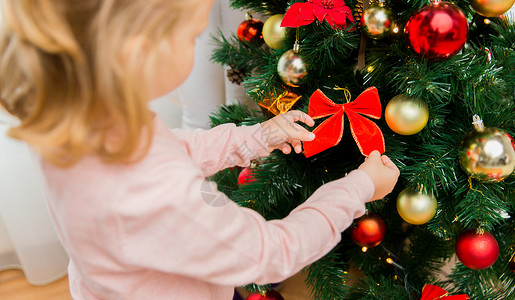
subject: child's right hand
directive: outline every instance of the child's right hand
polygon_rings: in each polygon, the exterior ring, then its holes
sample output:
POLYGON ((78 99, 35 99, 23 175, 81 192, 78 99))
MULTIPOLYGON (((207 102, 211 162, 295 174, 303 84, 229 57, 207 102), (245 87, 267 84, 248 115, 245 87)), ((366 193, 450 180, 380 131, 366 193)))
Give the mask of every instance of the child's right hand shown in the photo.
POLYGON ((376 200, 384 198, 388 194, 392 191, 395 185, 400 174, 399 170, 393 162, 385 155, 380 156, 382 155, 376 150, 371 153, 359 167, 358 169, 364 171, 372 180, 374 184, 375 188, 375 192, 371 200, 376 200))
POLYGON ((282 114, 278 115, 271 119, 262 123, 261 124, 265 138, 269 146, 269 152, 279 148, 285 155, 291 153, 292 147, 296 153, 300 153, 302 150, 302 141, 313 141, 315 137, 313 133, 308 131, 300 125, 295 122, 300 121, 311 127, 315 124, 314 120, 307 114, 301 111, 295 110, 282 114))

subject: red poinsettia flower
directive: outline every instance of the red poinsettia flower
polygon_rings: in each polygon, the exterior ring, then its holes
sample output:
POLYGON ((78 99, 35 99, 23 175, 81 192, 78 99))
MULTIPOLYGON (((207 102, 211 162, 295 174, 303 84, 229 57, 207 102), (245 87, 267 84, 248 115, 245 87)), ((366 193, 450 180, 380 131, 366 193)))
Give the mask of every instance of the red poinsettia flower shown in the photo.
POLYGON ((304 2, 302 3, 298 2, 292 5, 285 14, 285 15, 281 24, 282 27, 297 27, 310 24, 316 20, 318 20, 321 24, 325 19, 334 29, 335 25, 337 28, 344 29, 347 24, 347 20, 354 24, 354 21, 351 10, 345 3, 343 0, 308 0, 308 2, 304 2))

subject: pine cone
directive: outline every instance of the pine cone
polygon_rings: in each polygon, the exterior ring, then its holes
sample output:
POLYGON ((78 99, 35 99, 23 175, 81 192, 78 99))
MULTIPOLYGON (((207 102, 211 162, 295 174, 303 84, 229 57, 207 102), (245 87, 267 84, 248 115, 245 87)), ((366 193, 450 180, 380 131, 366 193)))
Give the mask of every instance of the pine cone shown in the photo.
POLYGON ((354 9, 354 18, 356 26, 359 28, 361 27, 361 18, 364 9, 363 0, 357 0, 357 2, 354 9))
POLYGON ((235 69, 232 65, 231 68, 227 70, 227 76, 230 82, 233 83, 240 85, 241 85, 244 79, 247 75, 245 70, 235 69))

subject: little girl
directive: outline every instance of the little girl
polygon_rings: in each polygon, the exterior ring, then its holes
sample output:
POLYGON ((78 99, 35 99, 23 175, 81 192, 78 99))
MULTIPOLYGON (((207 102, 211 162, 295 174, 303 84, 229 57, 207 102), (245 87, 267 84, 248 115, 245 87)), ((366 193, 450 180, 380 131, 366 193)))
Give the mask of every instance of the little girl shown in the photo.
MULTIPOLYGON (((73 299, 231 299, 235 287, 253 282, 260 284, 281 281, 323 256, 338 243, 342 231, 364 212, 366 201, 382 198, 392 190, 399 174, 398 168, 386 157, 374 151, 360 167, 343 178, 324 185, 286 218, 267 222, 257 213, 229 201, 223 206, 210 206, 202 195, 207 177, 222 169, 236 165, 247 166, 251 159, 268 155, 273 150, 302 152, 301 141, 313 140, 314 136, 294 122, 301 121, 313 127, 314 121, 302 112, 294 111, 253 126, 222 125, 208 131, 169 130, 147 107, 148 101, 171 91, 184 81, 192 67, 195 38, 205 27, 212 0, 3 0, 2 4, 3 20, 0 42, 0 104, 20 120, 19 126, 11 129, 10 135, 28 143, 38 152, 49 198, 48 204, 61 241, 70 257, 69 272, 70 288, 73 299)), ((219 191, 213 191, 211 197, 225 197, 219 191)))

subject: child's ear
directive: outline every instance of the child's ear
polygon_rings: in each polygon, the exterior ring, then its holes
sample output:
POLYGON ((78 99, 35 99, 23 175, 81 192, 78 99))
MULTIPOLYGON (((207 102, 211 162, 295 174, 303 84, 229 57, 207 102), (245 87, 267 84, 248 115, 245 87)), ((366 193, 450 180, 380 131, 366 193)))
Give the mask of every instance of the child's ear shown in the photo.
POLYGON ((123 65, 125 65, 130 62, 133 62, 134 59, 138 59, 144 53, 149 49, 149 43, 148 38, 141 36, 134 36, 127 39, 122 45, 120 52, 120 60, 123 65))

